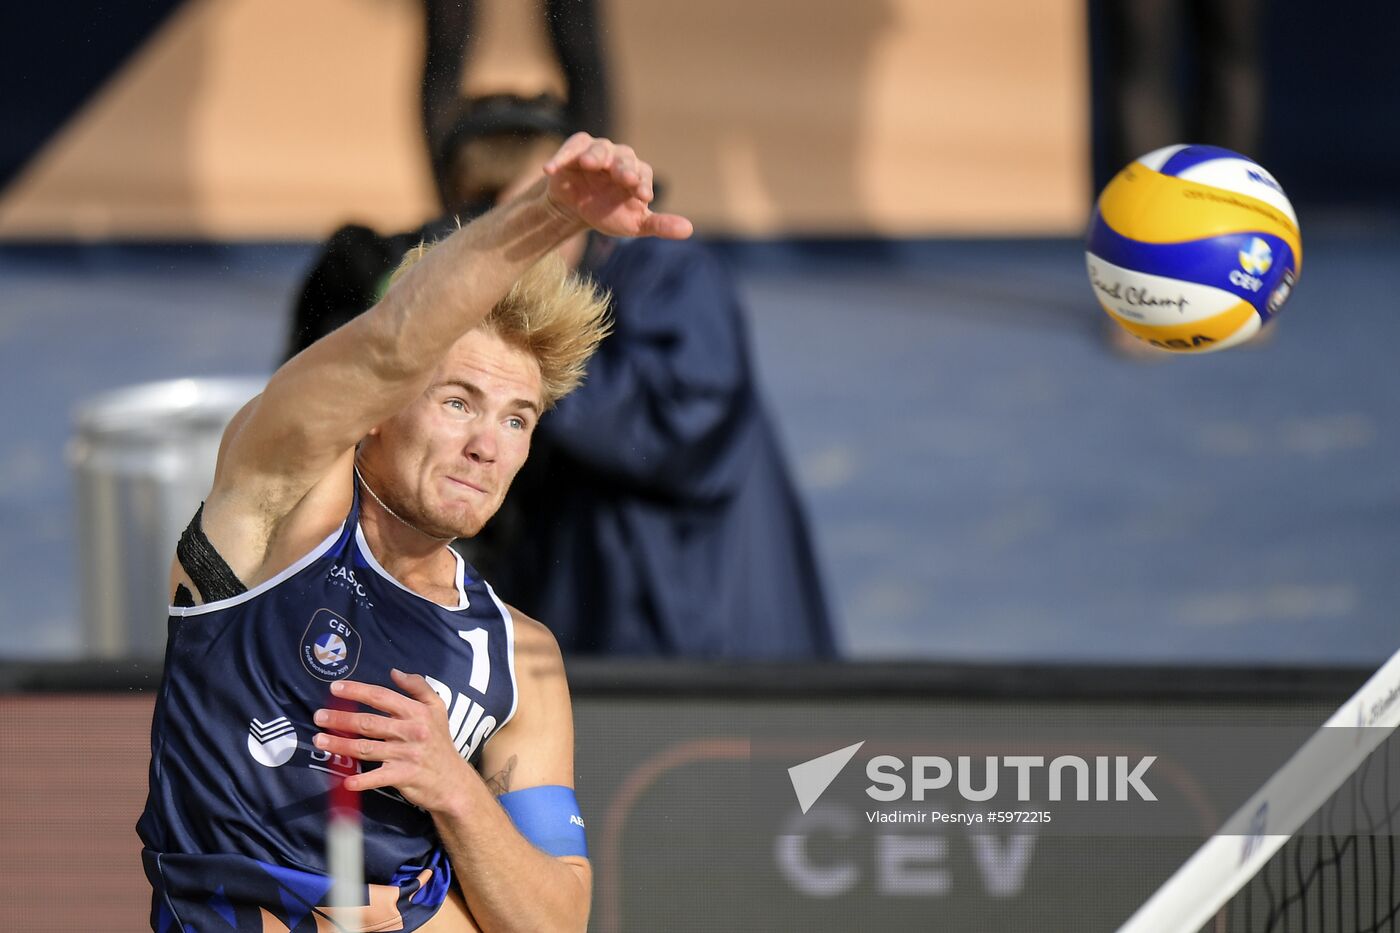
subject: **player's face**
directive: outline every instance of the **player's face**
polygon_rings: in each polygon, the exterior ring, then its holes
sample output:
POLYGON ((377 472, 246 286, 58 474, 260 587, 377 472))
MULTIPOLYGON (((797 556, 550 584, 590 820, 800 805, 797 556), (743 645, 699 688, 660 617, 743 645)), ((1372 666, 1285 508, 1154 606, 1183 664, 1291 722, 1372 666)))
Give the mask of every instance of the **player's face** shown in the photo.
POLYGON ((376 429, 373 471, 386 503, 410 523, 436 537, 468 537, 476 534, 498 509, 514 477, 527 458, 531 436, 540 414, 542 390, 540 368, 533 356, 488 332, 476 330, 457 340, 424 394, 397 416, 376 429))

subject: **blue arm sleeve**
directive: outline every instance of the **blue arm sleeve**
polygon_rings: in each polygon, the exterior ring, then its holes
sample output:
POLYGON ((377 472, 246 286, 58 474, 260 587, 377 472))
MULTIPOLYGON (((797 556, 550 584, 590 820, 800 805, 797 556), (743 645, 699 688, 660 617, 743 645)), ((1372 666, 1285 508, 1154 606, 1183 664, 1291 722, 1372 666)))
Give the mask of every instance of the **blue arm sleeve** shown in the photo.
POLYGON ((497 799, 520 833, 537 848, 552 856, 573 856, 588 857, 584 822, 580 814, 574 790, 560 785, 545 785, 514 791, 502 795, 497 799))

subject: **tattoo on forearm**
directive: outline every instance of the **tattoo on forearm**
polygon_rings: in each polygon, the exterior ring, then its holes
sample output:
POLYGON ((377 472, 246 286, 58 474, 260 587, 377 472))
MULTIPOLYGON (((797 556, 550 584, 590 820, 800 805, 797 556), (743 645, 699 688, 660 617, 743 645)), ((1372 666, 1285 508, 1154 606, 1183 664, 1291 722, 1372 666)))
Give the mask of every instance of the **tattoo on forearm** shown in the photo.
POLYGON ((503 768, 495 774, 485 780, 486 785, 493 795, 498 797, 509 792, 512 774, 517 764, 517 756, 511 755, 503 768))

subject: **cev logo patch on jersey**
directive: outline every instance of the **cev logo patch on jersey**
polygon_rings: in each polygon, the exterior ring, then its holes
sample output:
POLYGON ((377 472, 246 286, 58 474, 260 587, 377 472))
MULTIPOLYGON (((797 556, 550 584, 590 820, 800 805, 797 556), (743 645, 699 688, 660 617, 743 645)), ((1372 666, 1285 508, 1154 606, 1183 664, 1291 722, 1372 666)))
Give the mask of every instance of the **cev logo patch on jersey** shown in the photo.
POLYGON ((302 637, 300 647, 300 654, 303 665, 309 673, 321 680, 330 682, 346 678, 356 669, 361 651, 361 638, 348 621, 330 610, 323 608, 316 611, 302 637))
POLYGON ((324 665, 332 665, 343 661, 347 654, 347 648, 345 643, 339 635, 332 633, 327 633, 318 638, 313 647, 313 652, 317 661, 324 665))

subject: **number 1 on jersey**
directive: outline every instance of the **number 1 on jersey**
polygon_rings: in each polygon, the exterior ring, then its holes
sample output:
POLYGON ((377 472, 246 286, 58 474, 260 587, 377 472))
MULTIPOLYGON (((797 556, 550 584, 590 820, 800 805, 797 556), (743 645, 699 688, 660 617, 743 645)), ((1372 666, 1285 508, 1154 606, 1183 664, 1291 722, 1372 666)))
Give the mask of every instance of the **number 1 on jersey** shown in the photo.
POLYGON ((469 680, 469 688, 485 696, 490 681, 491 669, 488 647, 488 632, 485 628, 472 630, 459 630, 458 635, 469 644, 472 650, 472 662, 469 680))

